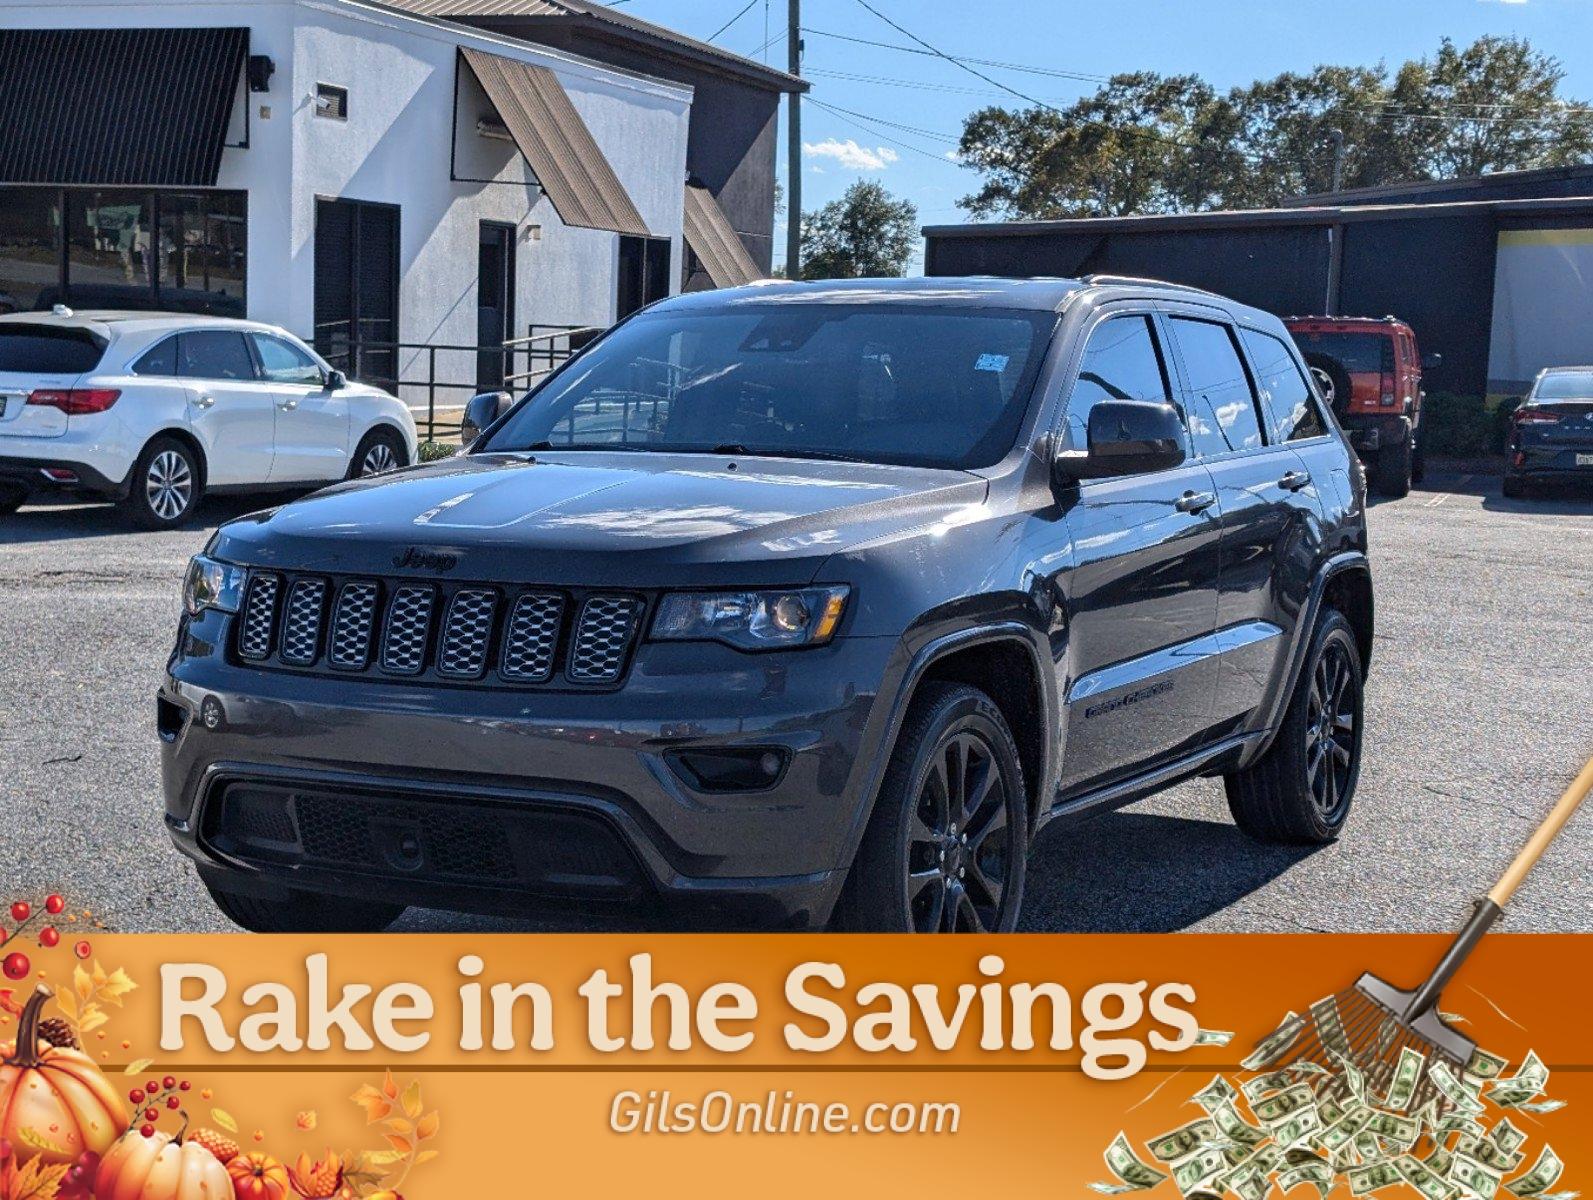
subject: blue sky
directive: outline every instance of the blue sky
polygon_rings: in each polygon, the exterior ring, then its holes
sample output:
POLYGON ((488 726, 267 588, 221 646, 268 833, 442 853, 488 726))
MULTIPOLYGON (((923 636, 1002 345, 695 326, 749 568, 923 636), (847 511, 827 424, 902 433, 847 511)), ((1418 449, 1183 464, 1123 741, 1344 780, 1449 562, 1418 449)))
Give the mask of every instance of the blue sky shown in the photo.
MULTIPOLYGON (((874 8, 948 54, 1089 77, 1143 68, 1161 73, 1197 72, 1220 89, 1323 62, 1396 64, 1431 52, 1446 35, 1463 44, 1484 33, 1518 34, 1561 59, 1568 72, 1564 94, 1593 100, 1593 0, 868 0, 874 8)), ((802 22, 806 29, 804 68, 813 84, 811 99, 914 131, 845 116, 808 103, 803 112, 805 210, 834 199, 859 177, 876 178, 917 205, 923 224, 966 220, 955 202, 974 189, 975 175, 946 158, 968 112, 989 103, 1022 103, 944 60, 848 42, 830 33, 903 45, 912 44, 856 0, 802 0, 802 22)), ((754 0, 750 9, 714 39, 719 46, 785 66, 786 0, 754 0)), ((630 0, 624 8, 634 14, 706 39, 743 9, 748 0, 630 0)), ((1064 104, 1095 89, 1090 80, 979 65, 994 80, 1052 104, 1064 104)))

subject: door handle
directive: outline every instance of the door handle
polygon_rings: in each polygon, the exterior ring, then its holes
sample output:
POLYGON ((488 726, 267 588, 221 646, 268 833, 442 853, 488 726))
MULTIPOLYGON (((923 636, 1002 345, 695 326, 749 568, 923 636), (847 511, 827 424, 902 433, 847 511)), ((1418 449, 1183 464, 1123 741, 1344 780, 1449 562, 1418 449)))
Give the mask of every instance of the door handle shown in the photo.
POLYGON ((293 411, 298 407, 299 401, 295 399, 288 399, 279 402, 278 407, 284 411, 293 411))
POLYGON ((215 402, 215 398, 209 395, 201 394, 196 397, 193 402, 195 406, 201 409, 207 409, 213 406, 215 402))
POLYGON ((1297 492, 1308 486, 1311 482, 1311 476, 1309 471, 1288 471, 1278 482, 1278 486, 1286 491, 1297 492))
POLYGON ((1195 514, 1202 512, 1216 503, 1215 493, 1187 491, 1174 503, 1177 510, 1184 513, 1195 514))

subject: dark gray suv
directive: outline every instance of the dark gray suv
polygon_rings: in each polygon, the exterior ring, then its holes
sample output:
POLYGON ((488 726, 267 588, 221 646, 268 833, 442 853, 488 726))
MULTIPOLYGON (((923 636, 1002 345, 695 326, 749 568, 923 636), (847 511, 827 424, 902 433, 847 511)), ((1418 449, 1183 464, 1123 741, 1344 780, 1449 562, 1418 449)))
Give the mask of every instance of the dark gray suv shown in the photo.
POLYGON ((1263 841, 1327 842, 1344 826, 1357 780, 1373 615, 1361 472, 1280 321, 1213 295, 1143 280, 1091 276, 1081 280, 924 279, 767 285, 667 299, 617 326, 500 417, 471 411, 486 428, 461 457, 347 485, 224 525, 187 575, 183 622, 158 701, 168 828, 229 917, 252 930, 381 929, 410 904, 491 912, 536 910, 560 899, 628 921, 920 931, 1011 930, 1019 914, 1028 848, 1040 828, 1121 806, 1195 775, 1222 776, 1238 824, 1263 841))

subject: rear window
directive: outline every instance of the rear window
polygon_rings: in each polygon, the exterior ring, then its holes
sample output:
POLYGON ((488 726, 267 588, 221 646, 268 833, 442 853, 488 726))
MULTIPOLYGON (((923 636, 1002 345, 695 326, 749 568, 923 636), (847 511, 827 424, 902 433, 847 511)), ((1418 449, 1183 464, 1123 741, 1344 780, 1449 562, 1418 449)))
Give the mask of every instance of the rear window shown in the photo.
POLYGON ((95 369, 101 360, 106 344, 104 340, 85 330, 14 324, 0 324, 0 372, 11 372, 56 375, 81 374, 95 369))
POLYGON ((1350 373, 1392 373, 1394 369, 1394 342, 1392 337, 1373 333, 1291 331, 1294 340, 1303 354, 1317 353, 1326 355, 1338 361, 1350 373))
POLYGON ((1533 393, 1535 400, 1559 400, 1564 399, 1587 400, 1593 399, 1593 371, 1567 371, 1547 374, 1542 377, 1533 393))

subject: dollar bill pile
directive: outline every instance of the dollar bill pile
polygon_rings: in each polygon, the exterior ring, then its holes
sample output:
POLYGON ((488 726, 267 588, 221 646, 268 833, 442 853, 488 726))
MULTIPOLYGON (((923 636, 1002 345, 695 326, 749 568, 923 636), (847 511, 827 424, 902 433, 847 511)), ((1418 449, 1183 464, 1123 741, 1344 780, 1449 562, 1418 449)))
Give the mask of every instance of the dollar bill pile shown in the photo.
MULTIPOLYGON (((1236 1086, 1220 1074, 1189 1099, 1204 1115, 1144 1143, 1152 1163, 1140 1159, 1125 1133, 1119 1133, 1103 1156, 1116 1181, 1089 1184, 1096 1193, 1113 1196, 1154 1188, 1168 1179, 1190 1200, 1218 1200, 1230 1192, 1244 1200, 1264 1200, 1275 1186, 1285 1192, 1309 1182, 1323 1197, 1342 1181, 1357 1198, 1406 1183, 1428 1200, 1574 1200, 1579 1193, 1550 1191, 1563 1172, 1563 1162, 1546 1144, 1526 1170, 1528 1137, 1510 1118, 1510 1113, 1548 1114, 1564 1104, 1544 1096, 1550 1071, 1533 1051, 1512 1074, 1507 1060, 1479 1049, 1458 1071, 1405 1045, 1390 1068, 1371 1078, 1353 1063, 1334 999, 1329 996, 1304 1017, 1291 1012, 1242 1064, 1248 1075, 1236 1086), (1276 1066, 1312 1027, 1337 1069, 1304 1060, 1276 1066)), ((1225 1044, 1225 1036, 1203 1032, 1207 1044, 1225 1044)))

